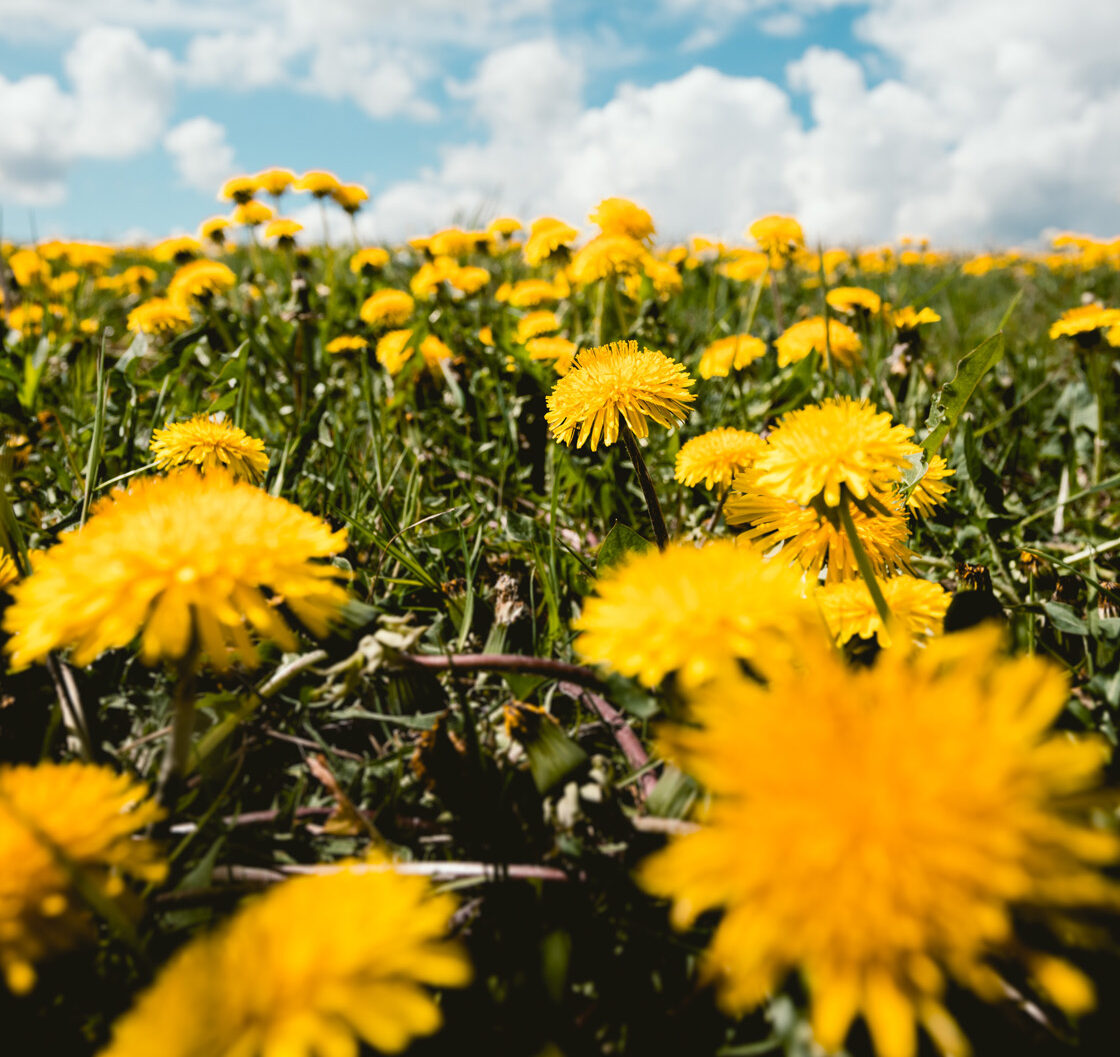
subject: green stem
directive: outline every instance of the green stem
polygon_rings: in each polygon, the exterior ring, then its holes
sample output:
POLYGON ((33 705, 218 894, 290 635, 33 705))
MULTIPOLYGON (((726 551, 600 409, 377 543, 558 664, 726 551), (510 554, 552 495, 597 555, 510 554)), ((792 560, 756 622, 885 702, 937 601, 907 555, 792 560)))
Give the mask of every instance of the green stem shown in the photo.
POLYGON ((195 718, 194 687, 198 656, 197 646, 192 646, 178 663, 173 701, 172 727, 158 782, 158 798, 164 807, 171 808, 177 798, 182 779, 187 770, 195 718))
POLYGON ((867 587, 885 630, 889 628, 893 618, 874 573, 870 560, 860 539, 850 511, 850 498, 847 488, 842 487, 839 512, 842 523, 849 540, 859 571, 867 587))
POLYGON ((650 475, 636 438, 624 418, 619 418, 620 437, 637 475, 646 503, 657 545, 662 551, 666 548, 669 538, 661 507, 650 475))

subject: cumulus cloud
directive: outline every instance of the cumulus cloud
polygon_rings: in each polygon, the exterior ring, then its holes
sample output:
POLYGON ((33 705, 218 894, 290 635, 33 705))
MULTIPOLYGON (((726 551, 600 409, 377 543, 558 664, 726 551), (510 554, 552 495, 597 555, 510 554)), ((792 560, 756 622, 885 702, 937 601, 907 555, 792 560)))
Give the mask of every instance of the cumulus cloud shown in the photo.
POLYGON ((27 204, 48 204, 61 200, 65 192, 65 175, 79 158, 125 158, 144 151, 158 143, 173 102, 174 62, 165 50, 148 48, 133 29, 99 26, 83 31, 64 58, 64 65, 71 87, 68 91, 53 77, 34 75, 10 82, 0 77, 0 170, 0 193, 27 204))
POLYGON ((216 194, 222 183, 236 171, 233 147, 226 141, 226 127, 204 116, 197 116, 172 127, 163 138, 164 147, 173 160, 178 177, 187 186, 204 193, 216 194))

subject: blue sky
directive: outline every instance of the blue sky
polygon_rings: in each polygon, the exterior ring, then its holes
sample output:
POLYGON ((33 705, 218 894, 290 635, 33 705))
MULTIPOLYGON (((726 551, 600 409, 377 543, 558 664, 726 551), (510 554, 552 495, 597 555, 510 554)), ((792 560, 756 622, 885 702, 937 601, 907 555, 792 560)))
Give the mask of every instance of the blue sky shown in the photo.
MULTIPOLYGON (((489 212, 556 213, 579 224, 600 196, 625 193, 650 208, 666 238, 702 231, 735 237, 753 217, 774 211, 796 212, 814 236, 830 241, 875 241, 918 232, 955 246, 1026 243, 1050 228, 1080 227, 1108 236, 1120 230, 1120 72, 1111 56, 1120 16, 1095 0, 796 0, 650 0, 610 3, 539 0, 417 0, 408 6, 380 0, 83 0, 0 0, 0 202, 5 237, 58 234, 111 239, 189 230, 222 208, 213 194, 224 175, 276 165, 328 169, 367 186, 373 198, 361 221, 363 236, 393 239, 489 212)), ((296 200, 290 207, 310 225, 318 215, 296 200)))

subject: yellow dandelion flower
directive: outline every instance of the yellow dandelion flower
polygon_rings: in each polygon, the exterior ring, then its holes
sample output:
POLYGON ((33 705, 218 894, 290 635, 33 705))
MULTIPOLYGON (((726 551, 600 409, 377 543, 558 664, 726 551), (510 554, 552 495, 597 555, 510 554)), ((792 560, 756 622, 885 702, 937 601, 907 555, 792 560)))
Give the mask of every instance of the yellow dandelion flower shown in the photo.
POLYGON ((369 200, 369 194, 366 188, 358 184, 341 185, 329 193, 332 198, 346 213, 353 215, 360 211, 362 205, 369 200))
POLYGON ((7 325, 11 330, 18 331, 21 335, 38 334, 42 332, 42 325, 45 314, 43 306, 37 303, 25 304, 16 305, 7 313, 6 320, 7 325))
POLYGON ((359 311, 359 315, 363 322, 372 327, 398 325, 405 322, 411 315, 415 306, 414 298, 408 293, 397 289, 387 288, 378 291, 365 300, 359 311))
POLYGON ((204 242, 209 241, 218 246, 224 245, 226 237, 225 231, 232 225, 228 217, 220 216, 214 216, 203 221, 199 226, 198 235, 199 240, 204 242))
POLYGON ((519 344, 524 344, 530 339, 559 329, 560 323, 555 313, 549 310, 538 310, 527 314, 518 321, 515 333, 515 341, 519 344))
POLYGON ((1052 340, 1062 336, 1076 337, 1082 334, 1091 338, 1097 336, 1097 332, 1120 323, 1120 309, 1107 308, 1100 304, 1096 303, 1076 307, 1065 312, 1052 325, 1049 330, 1049 336, 1052 340))
POLYGON ((550 362, 559 375, 565 375, 570 370, 578 349, 577 345, 569 339, 558 336, 540 336, 528 339, 525 346, 532 360, 550 362))
POLYGON ((651 238, 655 233, 655 228, 650 214, 630 200, 619 197, 608 197, 600 202, 596 208, 589 214, 589 220, 598 226, 604 235, 621 235, 641 241, 651 238))
POLYGON ((325 351, 333 354, 345 352, 358 351, 367 348, 369 343, 366 338, 356 335, 340 335, 326 344, 325 351))
POLYGON ((728 376, 732 369, 740 370, 766 354, 766 344, 760 339, 747 334, 725 336, 706 346, 699 364, 699 373, 703 379, 728 376))
POLYGON ((731 427, 721 427, 688 440, 678 452, 675 465, 675 480, 691 488, 703 481, 705 488, 725 490, 730 486, 735 475, 748 468, 765 448, 765 441, 757 434, 731 427))
POLYGON ((270 168, 257 173, 253 178, 257 188, 275 197, 281 196, 292 184, 296 178, 295 174, 290 170, 282 168, 270 168))
POLYGON ((427 248, 433 257, 447 256, 457 258, 462 257, 475 251, 481 242, 487 241, 487 236, 485 232, 467 231, 457 227, 452 227, 436 232, 427 239, 427 248))
POLYGON ((10 555, 0 549, 0 590, 4 590, 9 585, 16 582, 19 578, 18 568, 10 555))
POLYGON ((154 429, 150 446, 158 468, 167 470, 183 466, 195 466, 203 473, 220 467, 229 470, 234 477, 258 483, 267 471, 269 459, 264 450, 264 442, 250 436, 238 427, 227 421, 200 414, 187 421, 170 424, 165 429, 154 429))
POLYGON ((589 440, 593 451, 601 441, 608 445, 618 440, 620 416, 637 438, 648 436, 647 416, 670 430, 687 416, 687 407, 696 397, 687 391, 694 383, 683 366, 659 351, 640 349, 634 340, 581 350, 577 355, 572 369, 557 382, 548 400, 547 422, 554 437, 568 445, 574 440, 578 448, 589 440))
POLYGON ((478 338, 481 344, 487 347, 494 347, 496 343, 491 326, 487 325, 479 329, 478 334, 478 338))
POLYGON ((258 183, 255 177, 247 175, 240 175, 228 179, 221 187, 217 196, 220 201, 232 201, 239 205, 247 203, 253 199, 259 187, 258 183))
POLYGON ((454 288, 464 294, 469 296, 484 288, 489 282, 491 277, 488 270, 480 266, 458 267, 447 276, 447 282, 454 288))
POLYGON ((320 199, 330 196, 342 186, 337 177, 328 171, 314 170, 306 172, 295 180, 290 186, 293 191, 308 191, 316 198, 320 199))
POLYGON ((268 223, 264 232, 265 237, 278 239, 281 245, 294 243, 295 236, 304 230, 304 226, 298 222, 289 218, 277 218, 268 223))
POLYGON ((129 331, 154 335, 179 333, 190 327, 192 321, 189 309, 181 301, 162 298, 153 298, 132 309, 127 318, 127 327, 129 331))
POLYGON ((882 310, 882 299, 877 293, 864 287, 852 286, 837 286, 827 292, 826 297, 827 304, 836 310, 848 313, 862 311, 875 316, 882 310))
POLYGON ((733 252, 730 259, 721 263, 718 268, 718 273, 738 282, 756 281, 768 272, 770 264, 768 256, 763 252, 741 249, 733 252))
POLYGON ((643 270, 649 252, 643 244, 630 236, 622 234, 610 235, 602 234, 593 239, 575 254, 568 271, 571 281, 579 286, 584 286, 601 279, 617 275, 631 275, 643 270))
POLYGON ((462 947, 446 938, 457 903, 451 895, 435 894, 425 879, 395 873, 388 864, 370 863, 286 881, 246 905, 221 928, 192 942, 172 958, 131 1011, 118 1020, 102 1057, 144 1057, 156 1051, 168 1057, 235 1054, 299 1057, 358 1053, 358 1039, 382 1053, 399 1053, 416 1037, 433 1033, 441 1026, 441 1012, 426 987, 462 987, 470 981, 471 966, 462 947))
POLYGON ((579 634, 574 647, 583 662, 603 665, 653 688, 673 671, 685 687, 736 671, 741 660, 768 671, 772 665, 791 664, 808 640, 827 641, 824 627, 813 605, 804 598, 800 573, 783 562, 767 561, 759 550, 722 539, 702 547, 683 542, 670 544, 665 550, 633 554, 596 581, 596 595, 589 597, 573 627, 579 634))
POLYGON ((826 506, 839 506, 841 486, 846 486, 857 499, 866 499, 870 491, 885 492, 900 481, 903 471, 921 450, 909 440, 913 434, 909 427, 892 424, 890 415, 865 402, 842 396, 784 415, 768 439, 767 449, 757 459, 757 487, 806 505, 822 494, 826 506))
POLYGON ((6 646, 17 669, 42 659, 52 650, 71 647, 74 664, 87 665, 106 649, 125 647, 139 637, 141 659, 148 664, 185 657, 197 642, 217 668, 227 667, 231 650, 247 666, 256 662, 248 628, 292 651, 299 645, 274 602, 280 602, 316 636, 325 636, 348 595, 335 568, 322 560, 345 549, 346 535, 290 503, 216 469, 204 477, 191 469, 168 476, 138 479, 97 504, 86 525, 45 552, 32 552, 32 573, 12 589, 13 603, 6 609, 2 626, 12 635, 6 646))
POLYGON ((539 306, 546 302, 556 301, 567 294, 560 293, 552 282, 541 279, 525 279, 511 285, 506 284, 504 289, 500 288, 495 295, 497 301, 509 303, 513 307, 522 308, 539 306))
POLYGON ((103 767, 78 763, 45 763, 34 766, 0 766, 0 968, 11 991, 27 993, 35 983, 34 963, 95 933, 83 898, 74 889, 72 876, 58 858, 63 856, 105 899, 116 900, 124 891, 125 876, 158 883, 166 874, 166 865, 160 860, 155 844, 136 835, 164 814, 147 795, 147 786, 103 767))
MULTIPOLYGON (((851 544, 840 520, 838 508, 830 507, 819 501, 804 507, 788 497, 773 494, 759 486, 757 464, 733 480, 733 490, 725 506, 725 519, 730 526, 745 526, 742 537, 768 547, 781 543, 783 559, 797 564, 815 577, 825 568, 829 581, 851 579, 860 575, 851 544)), ((900 495, 894 492, 871 496, 887 513, 853 504, 850 510, 857 535, 877 575, 885 576, 907 568, 910 552, 906 545, 909 530, 900 495)))
POLYGON ((941 317, 932 309, 924 306, 921 310, 917 310, 912 306, 904 306, 891 312, 891 320, 895 328, 900 332, 913 331, 924 324, 940 321, 941 317))
POLYGON ((530 235, 523 248, 523 253, 526 263, 534 267, 538 265, 562 247, 571 244, 578 236, 576 229, 556 218, 544 217, 533 222, 530 231, 530 235))
POLYGON ((955 474, 942 456, 935 454, 930 459, 925 473, 914 486, 906 497, 906 507, 926 517, 931 516, 936 508, 943 505, 948 494, 953 490, 953 486, 947 483, 945 479, 955 474))
POLYGON ((27 288, 50 277, 51 271, 49 262, 33 250, 27 249, 17 251, 8 258, 6 263, 16 282, 22 288, 27 288))
POLYGON ((428 366, 434 368, 442 361, 454 359, 454 353, 443 341, 433 334, 427 334, 420 343, 419 349, 422 356, 428 366))
POLYGON ((487 226, 486 231, 489 236, 507 238, 523 228, 520 221, 516 218, 508 216, 503 216, 494 219, 487 226))
POLYGON ((168 285, 168 296, 170 300, 186 304, 193 300, 201 300, 223 292, 233 287, 236 282, 236 275, 228 266, 218 261, 203 259, 184 264, 175 272, 168 285))
MULTIPOLYGON (((673 264, 647 255, 643 263, 643 272, 653 285, 655 291, 663 300, 683 289, 683 279, 678 269, 673 264)), ((639 295, 641 286, 641 275, 631 275, 626 278, 627 294, 636 300, 639 295)))
POLYGON ((349 261, 349 267, 351 272, 356 275, 360 275, 364 270, 375 271, 386 266, 390 260, 390 253, 382 247, 370 247, 360 250, 352 255, 349 261))
POLYGON ((449 280, 451 276, 460 270, 459 266, 455 258, 448 256, 439 256, 433 260, 425 263, 415 272, 410 281, 410 289, 415 297, 424 298, 429 297, 436 292, 441 283, 449 280))
POLYGON ((832 356, 843 366, 850 367, 859 362, 861 358, 862 344, 857 334, 848 326, 835 319, 828 319, 827 331, 824 318, 820 316, 814 316, 794 324, 787 328, 775 341, 779 368, 802 360, 815 351, 820 354, 827 367, 832 356))
MULTIPOLYGON (((894 621, 911 639, 920 639, 942 632, 945 613, 952 596, 938 584, 909 575, 898 575, 885 580, 878 578, 878 583, 894 621)), ((876 638, 882 647, 891 646, 891 636, 883 625, 865 582, 859 579, 824 585, 817 591, 816 598, 830 629, 840 645, 855 637, 876 638)))
POLYGON ((266 204, 255 200, 236 205, 231 215, 233 223, 252 228, 256 227, 271 220, 275 215, 275 210, 266 204))
POLYGON ((413 336, 413 331, 407 328, 392 330, 386 333, 379 339, 375 351, 376 360, 387 370, 390 375, 396 375, 401 370, 412 354, 413 350, 410 346, 413 336))
POLYGON ((1032 954, 1015 935, 1015 912, 1025 909, 1034 921, 1063 918, 1076 906, 1117 905, 1117 888, 1098 871, 1120 855, 1117 836, 1091 827, 1088 815, 1070 796, 1096 787, 1108 754, 1100 743, 1048 729, 1067 701, 1067 684, 1058 669, 1035 657, 1004 658, 995 628, 934 639, 925 650, 886 650, 872 668, 853 669, 834 656, 822 655, 810 666, 775 668, 766 687, 744 678, 703 689, 691 702, 696 726, 670 728, 664 738, 666 752, 705 787, 710 798, 699 828, 645 861, 639 875, 646 889, 673 900, 671 922, 683 928, 712 908, 724 910, 705 956, 706 970, 718 978, 723 1006, 736 1015, 758 1005, 792 970, 799 970, 811 996, 811 1023, 817 1044, 828 1054, 841 1049, 853 1019, 863 1015, 879 1057, 914 1057, 921 1024, 946 1053, 965 1054, 968 1046, 943 1003, 949 978, 993 1001, 1005 997, 997 964, 1023 957, 1037 984, 1075 1014, 1093 1003, 1089 979, 1058 958, 1032 954))
POLYGON ((769 257, 771 266, 778 267, 789 261, 796 252, 804 248, 804 236, 801 226, 795 218, 782 215, 768 215, 753 222, 748 229, 748 233, 769 257))
POLYGON ((193 259, 201 254, 202 247, 199 241, 189 236, 175 236, 159 241, 150 250, 152 258, 158 262, 165 263, 172 262, 180 264, 193 259))

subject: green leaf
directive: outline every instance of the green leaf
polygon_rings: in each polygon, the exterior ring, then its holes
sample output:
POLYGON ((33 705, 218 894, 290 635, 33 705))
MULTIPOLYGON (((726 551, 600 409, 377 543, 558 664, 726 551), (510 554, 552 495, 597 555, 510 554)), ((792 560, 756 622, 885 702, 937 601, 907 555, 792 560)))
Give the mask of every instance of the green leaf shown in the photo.
POLYGON ((694 780, 672 765, 666 765, 661 777, 647 799, 646 807, 648 814, 655 817, 682 818, 686 815, 697 794, 698 788, 694 780))
POLYGON ((1068 633, 1083 636, 1087 634, 1089 628, 1084 620, 1077 616, 1072 607, 1063 603, 1048 601, 1043 603, 1043 608, 1055 629, 1068 633))
POLYGON ((942 387, 934 401, 926 423, 927 434, 922 445, 928 457, 936 453, 949 432, 956 424, 984 375, 1003 357, 1005 340, 1000 330, 959 360, 953 378, 942 387))
POLYGON ((651 548, 652 544, 628 526, 620 522, 612 527, 600 545, 597 560, 597 571, 600 575, 605 571, 618 564, 632 553, 644 553, 651 548))

